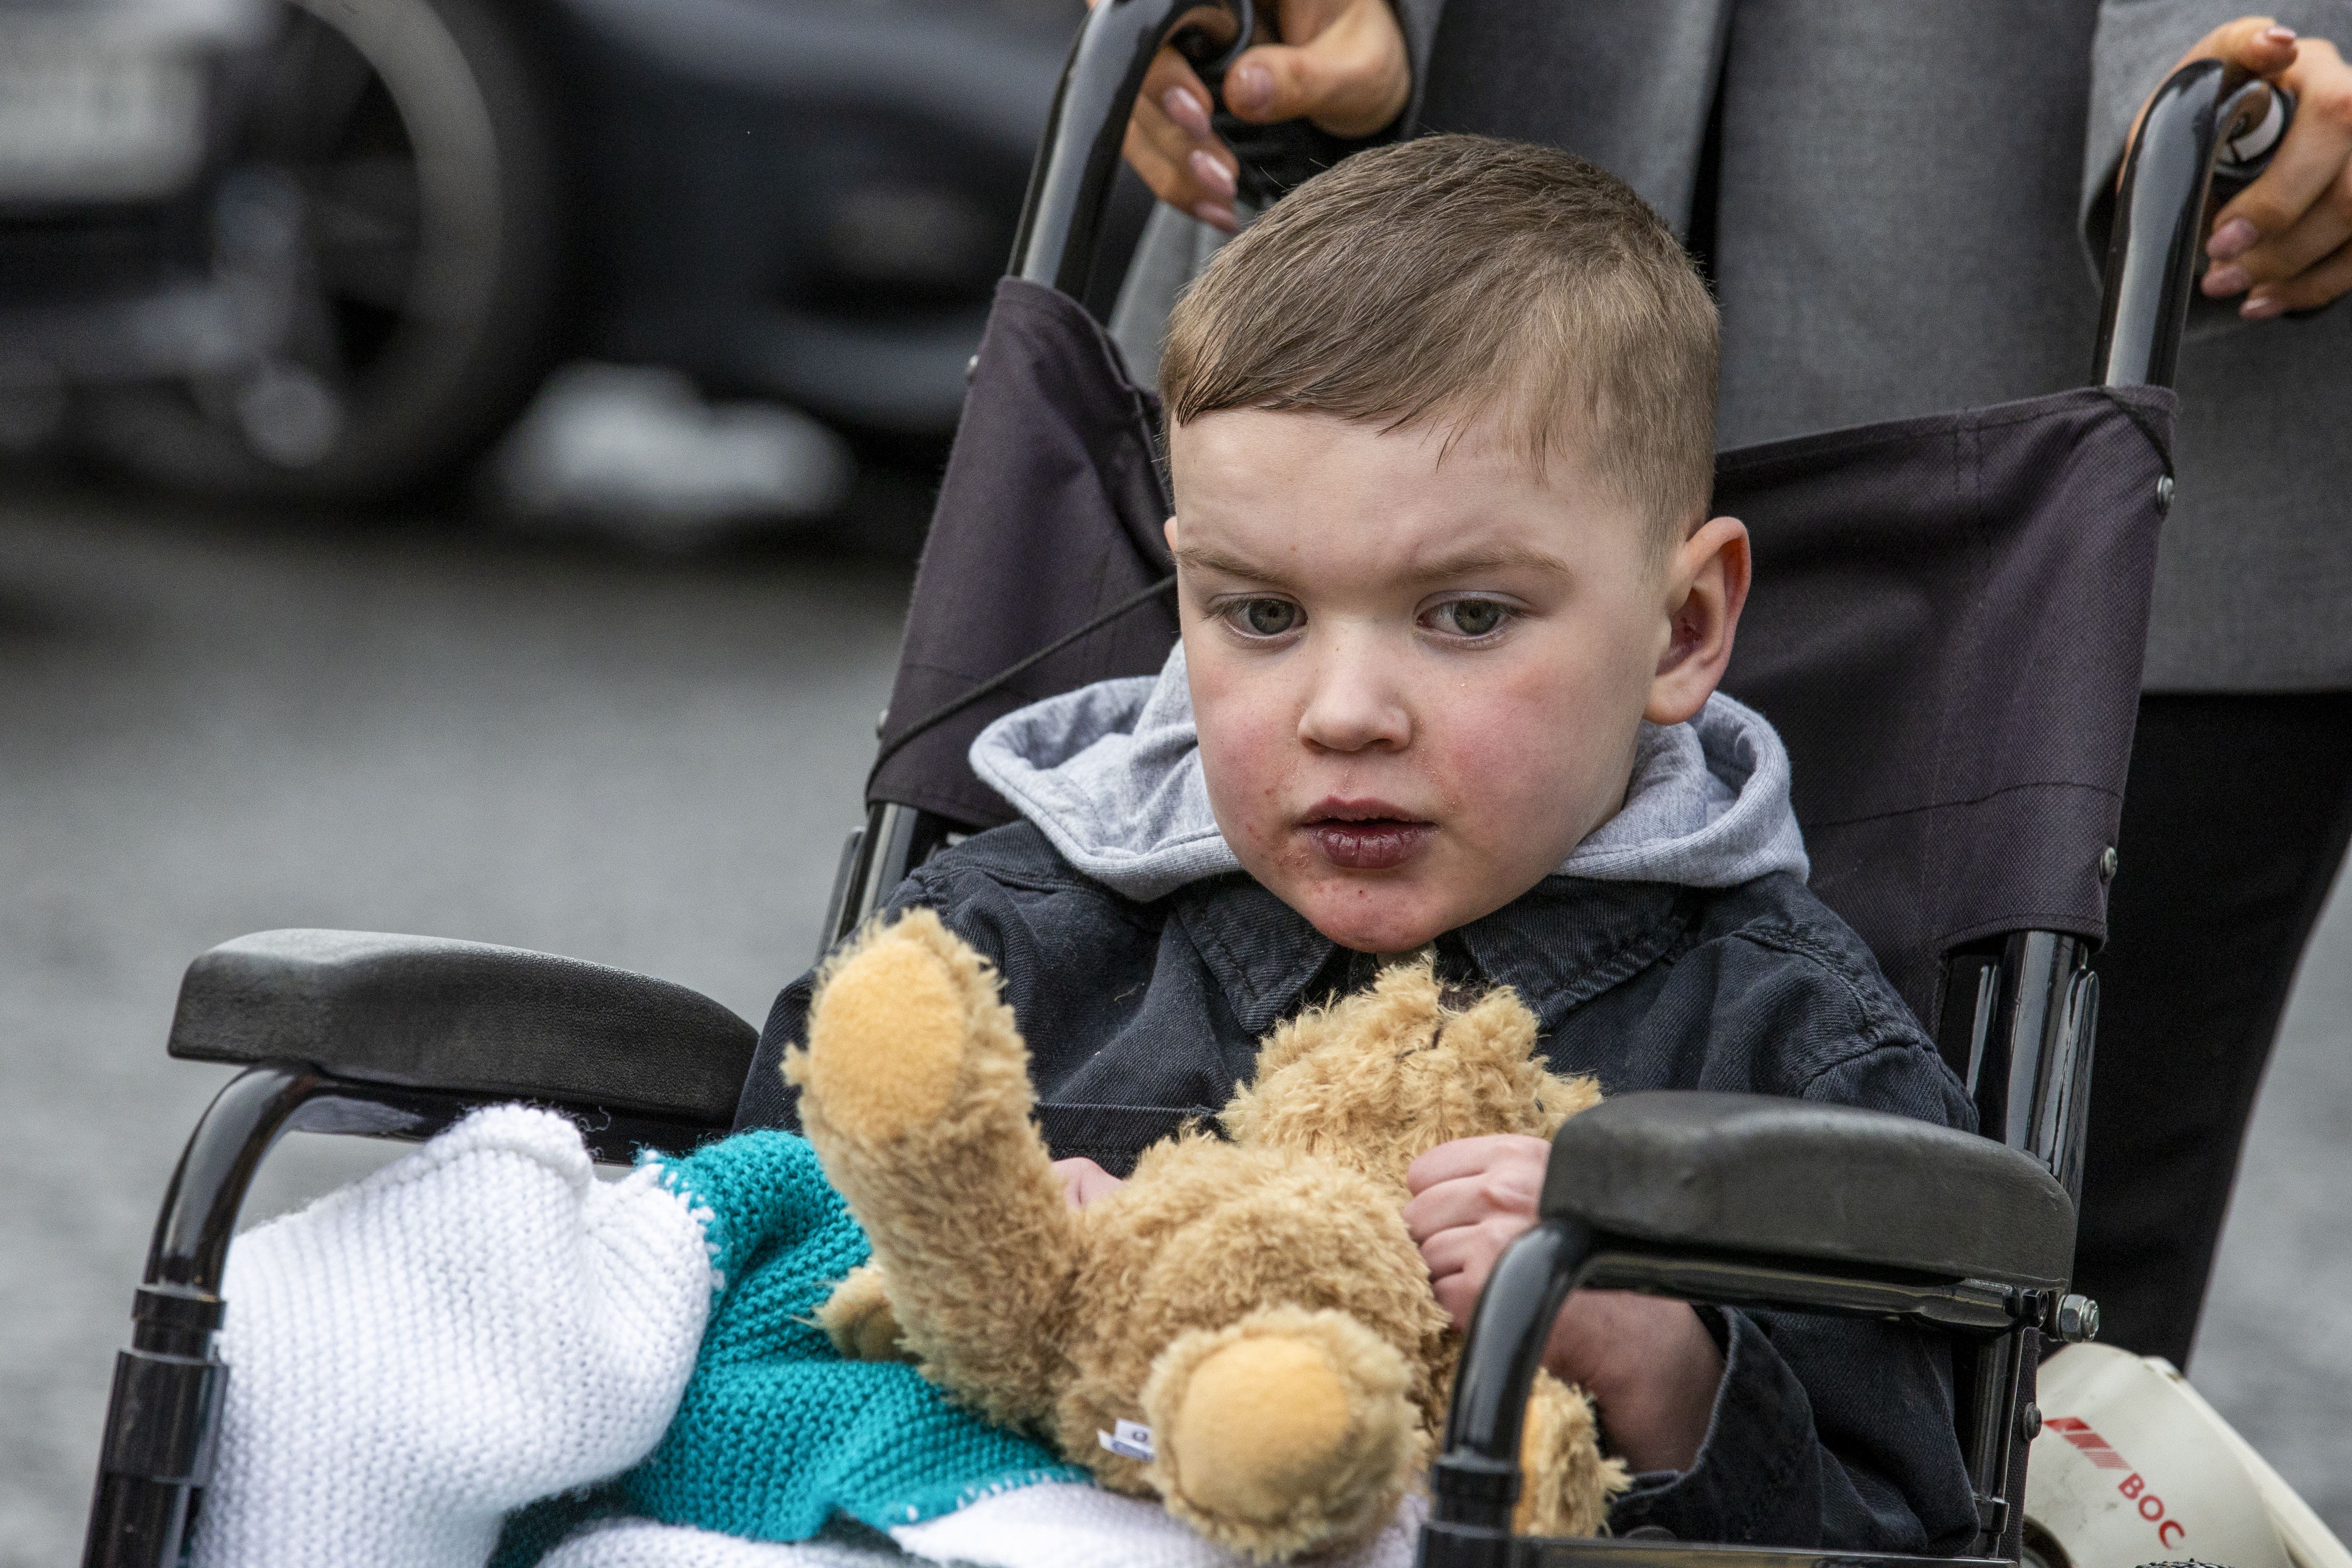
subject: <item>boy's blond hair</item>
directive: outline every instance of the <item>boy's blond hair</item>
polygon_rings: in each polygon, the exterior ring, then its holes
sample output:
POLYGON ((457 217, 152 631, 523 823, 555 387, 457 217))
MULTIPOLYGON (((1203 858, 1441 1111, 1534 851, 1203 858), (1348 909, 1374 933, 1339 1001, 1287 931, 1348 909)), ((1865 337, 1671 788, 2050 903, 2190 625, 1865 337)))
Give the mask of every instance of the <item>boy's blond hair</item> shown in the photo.
POLYGON ((1510 437, 1538 468, 1558 452, 1656 522, 1659 542, 1678 538, 1705 515, 1711 489, 1718 351, 1716 309, 1687 256, 1666 225, 1622 182, 1565 152, 1492 138, 1445 134, 1360 153, 1306 183, 1218 254, 1171 313, 1161 370, 1161 393, 1171 426, 1230 408, 1319 412, 1399 427, 1428 416, 1465 423, 1501 404, 1510 437))

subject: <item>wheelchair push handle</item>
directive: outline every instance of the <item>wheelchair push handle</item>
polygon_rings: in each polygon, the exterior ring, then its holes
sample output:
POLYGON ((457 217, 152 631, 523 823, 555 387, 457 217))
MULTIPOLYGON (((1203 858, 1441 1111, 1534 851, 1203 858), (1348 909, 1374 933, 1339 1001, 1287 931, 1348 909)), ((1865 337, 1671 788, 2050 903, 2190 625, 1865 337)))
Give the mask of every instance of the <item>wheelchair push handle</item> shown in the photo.
POLYGON ((2285 134, 2294 112, 2292 98, 2239 66, 2201 59, 2181 67, 2158 88, 2126 154, 2110 232, 2093 375, 2095 384, 2171 386, 2195 281, 2217 165, 2231 179, 2248 180, 2259 173, 2285 134))
POLYGON ((1051 107, 1017 229, 1010 272, 1076 298, 1083 293, 1094 262, 1129 121, 1150 62, 1160 47, 1172 43, 1211 75, 1221 73, 1251 41, 1255 20, 1251 0, 1097 0, 1073 47, 1051 107))

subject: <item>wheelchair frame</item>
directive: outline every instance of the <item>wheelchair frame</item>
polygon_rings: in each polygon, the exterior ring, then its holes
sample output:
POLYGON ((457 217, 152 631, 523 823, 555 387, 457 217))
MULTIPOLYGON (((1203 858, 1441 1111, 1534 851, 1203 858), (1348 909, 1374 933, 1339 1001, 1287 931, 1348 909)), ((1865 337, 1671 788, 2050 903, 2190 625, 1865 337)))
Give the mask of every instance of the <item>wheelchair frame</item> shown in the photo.
MULTIPOLYGON (((1797 1568, 2020 1561, 2025 1447, 2039 1421, 2030 1399, 2040 1338, 2084 1339, 2095 1331, 2095 1308, 2054 1284, 1893 1275, 1797 1253, 1777 1258, 1661 1247, 1547 1200, 1545 1220, 1508 1251, 1481 1300, 1465 1352, 1420 1559, 1431 1568, 1797 1568), (1573 1285, 1642 1289, 1695 1300, 1911 1319, 1954 1333, 1960 1437, 1979 1500, 1979 1530, 1970 1559, 1891 1557, 1629 1540, 1535 1541, 1508 1534, 1521 1408, 1547 1325, 1573 1285)), ((83 1568, 159 1568, 177 1562, 211 1468, 228 1369, 215 1354, 226 1253, 250 1179, 279 1133, 294 1130, 427 1138, 479 1104, 524 1096, 574 1114, 597 1156, 625 1161, 639 1147, 687 1148, 724 1133, 757 1037, 747 1023, 684 988, 594 966, 462 942, 289 931, 229 942, 193 964, 173 1029, 172 1055, 246 1063, 194 1128, 165 1196, 134 1305, 132 1346, 117 1358, 83 1568), (390 1009, 388 1030, 440 1043, 390 1047, 401 1068, 335 1071, 324 1045, 369 1017, 390 1009), (593 1070, 594 1083, 554 1076, 578 1041, 594 1041, 610 1062, 655 1037, 677 1046, 685 1071, 593 1070), (467 1058, 469 1040, 525 1042, 486 1066, 467 1058)), ((2087 943, 2067 933, 2025 930, 1946 956, 1937 1034, 1990 1131, 2074 1199, 2098 1005, 2087 943)), ((2200 61, 2164 83, 2126 159, 2107 264, 2095 380, 2106 385, 2168 384, 2186 312, 2214 162, 2223 143, 2249 130, 2260 95, 2243 73, 2200 61)), ((1231 37, 1228 58, 1251 35, 1249 0, 1102 0, 1082 28, 1057 92, 1016 243, 1013 273, 1077 296, 1093 270, 1127 119, 1152 54, 1190 28, 1231 37)), ((881 906, 893 888, 952 837, 955 825, 903 805, 877 803, 845 844, 824 929, 826 947, 881 906)))
MULTIPOLYGON (((1515 1496, 1517 1419, 1535 1365, 1472 1351, 1499 1336, 1537 1342, 1571 1286, 1643 1290, 1728 1305, 1772 1305, 1922 1321, 1953 1333, 1961 1438, 1979 1506, 1978 1558, 2013 1563, 2021 1559, 2025 1447, 2040 1425, 2031 1394, 2040 1337, 2073 1343, 2096 1335, 2097 1304, 2056 1289, 1978 1289, 1973 1281, 1931 1288, 1820 1273, 1797 1262, 1720 1259, 1699 1268, 1605 1244, 1588 1228, 1553 1220, 1529 1236, 1525 1257, 1493 1281, 1464 1362, 1457 1391, 1492 1377, 1516 1394, 1494 1405, 1481 1430, 1458 1391, 1423 1564, 1659 1563, 1678 1553, 1722 1568, 1862 1563, 1855 1555, 1585 1541, 1511 1543, 1504 1552, 1467 1550, 1452 1525, 1507 1532, 1508 1500, 1492 1495, 1501 1474, 1515 1496)), ((2048 1169, 2077 1204, 2100 992, 2088 942, 2070 933, 2026 929, 1947 954, 1933 1033, 1977 1108, 1980 1128, 2048 1169)), ((2260 87, 2237 68, 2198 61, 2164 82, 2126 157, 2107 257, 2091 383, 2104 386, 2171 385, 2217 158, 2259 118, 2260 87)), ((1083 37, 1057 104, 1016 247, 1014 274, 1078 295, 1095 267, 1094 241, 1133 93, 1105 93, 1086 75, 1090 58, 1083 37)), ((856 930, 909 873, 953 838, 954 825, 918 807, 883 801, 845 844, 820 952, 856 930)))

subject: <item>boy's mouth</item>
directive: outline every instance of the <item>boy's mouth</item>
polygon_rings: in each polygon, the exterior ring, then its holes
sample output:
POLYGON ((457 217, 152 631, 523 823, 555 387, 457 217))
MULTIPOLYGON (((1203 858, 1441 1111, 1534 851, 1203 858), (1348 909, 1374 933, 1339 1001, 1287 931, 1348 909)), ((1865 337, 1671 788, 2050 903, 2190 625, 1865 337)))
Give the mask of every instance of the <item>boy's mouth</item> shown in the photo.
POLYGON ((1384 802, 1332 799, 1320 801, 1305 815, 1299 827, 1332 865, 1340 868, 1371 870, 1391 868, 1408 861, 1434 831, 1434 823, 1409 816, 1384 802))

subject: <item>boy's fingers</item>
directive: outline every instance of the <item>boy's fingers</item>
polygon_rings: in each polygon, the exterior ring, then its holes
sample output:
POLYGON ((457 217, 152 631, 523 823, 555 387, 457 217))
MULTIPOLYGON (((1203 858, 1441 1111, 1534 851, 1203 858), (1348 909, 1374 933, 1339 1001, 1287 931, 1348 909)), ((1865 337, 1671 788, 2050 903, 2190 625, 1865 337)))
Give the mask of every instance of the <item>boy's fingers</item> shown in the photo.
POLYGON ((1436 1184, 1486 1170, 1501 1158, 1533 1159, 1538 1165, 1549 1157, 1548 1141, 1526 1135, 1496 1134, 1454 1140, 1430 1150, 1413 1160, 1405 1177, 1409 1191, 1416 1194, 1436 1184))
POLYGON ((1223 101, 1235 116, 1259 124, 1304 118, 1331 134, 1359 138, 1382 130, 1402 111, 1410 93, 1410 66, 1402 33, 1387 0, 1352 0, 1339 7, 1288 6, 1282 20, 1286 43, 1262 45, 1244 52, 1224 77, 1223 101))
POLYGON ((1542 1167, 1507 1157, 1487 1166, 1426 1187, 1409 1201, 1402 1213, 1410 1233, 1417 1242, 1454 1227, 1504 1221, 1515 1232, 1535 1222, 1542 1181, 1542 1167))
POLYGON ((1471 1224, 1451 1227, 1433 1235, 1418 1247, 1433 1279, 1465 1274, 1483 1283, 1500 1254, 1533 1224, 1531 1220, 1522 1216, 1489 1215, 1471 1224))
POLYGON ((1473 1173, 1440 1183, 1415 1194, 1402 1210, 1408 1231, 1417 1245, 1443 1232, 1475 1223, 1492 1212, 1480 1174, 1473 1173))
POLYGON ((1433 1282, 1433 1291, 1442 1309, 1447 1312, 1456 1329, 1467 1331, 1484 1281, 1483 1278, 1473 1283, 1458 1275, 1433 1282))

